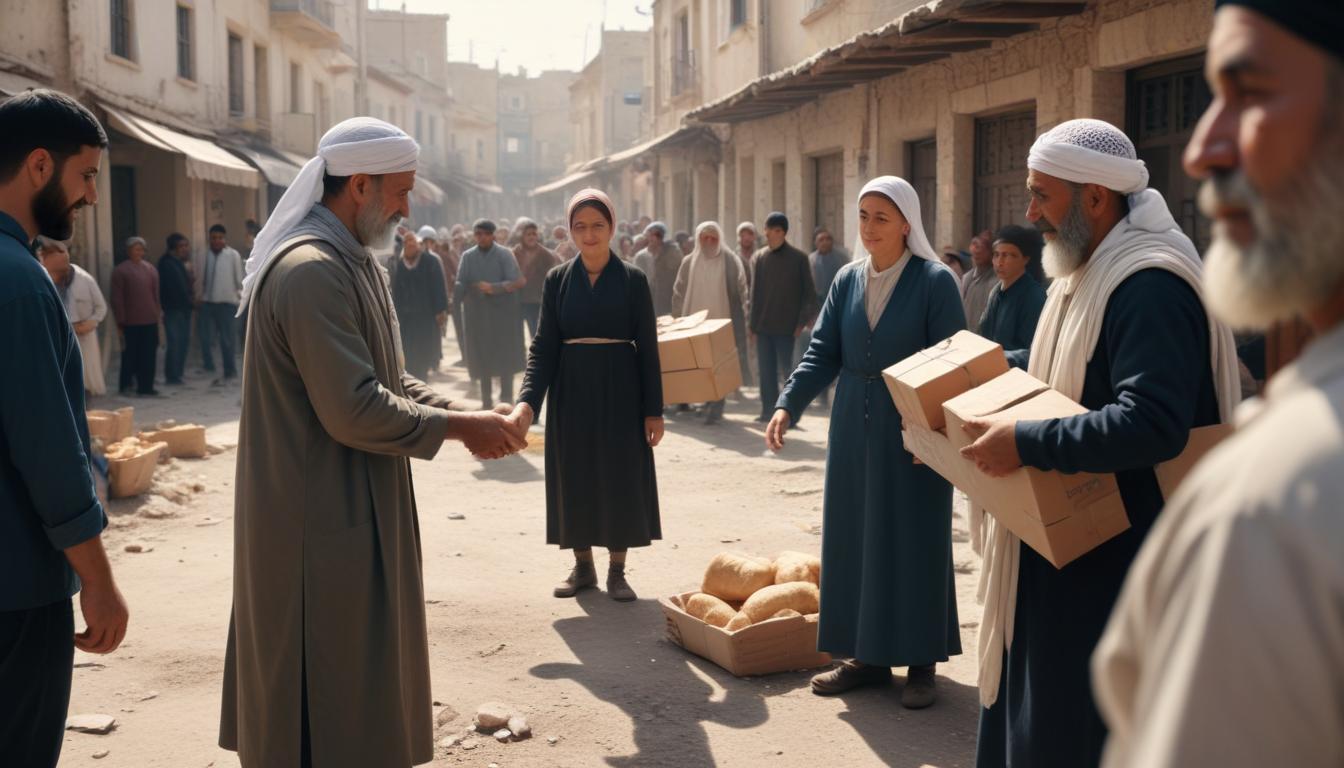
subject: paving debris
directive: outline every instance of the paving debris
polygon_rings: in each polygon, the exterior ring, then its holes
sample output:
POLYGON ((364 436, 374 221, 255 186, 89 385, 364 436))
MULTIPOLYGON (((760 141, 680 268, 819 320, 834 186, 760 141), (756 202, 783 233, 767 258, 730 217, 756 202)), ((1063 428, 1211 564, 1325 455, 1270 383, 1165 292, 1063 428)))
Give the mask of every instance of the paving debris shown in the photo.
POLYGON ((84 733, 89 733, 103 735, 111 732, 116 726, 116 719, 111 715, 93 713, 70 716, 66 721, 66 729, 84 733))
POLYGON ((133 542, 125 545, 124 551, 128 553, 145 553, 153 551, 153 546, 140 542, 133 542))
POLYGON ((532 734, 532 729, 526 718, 520 715, 515 715, 508 720, 507 729, 519 740, 524 740, 530 738, 532 734))
POLYGON ((514 714, 513 708, 508 705, 497 702, 487 702, 479 706, 474 719, 474 724, 477 730, 483 733, 488 733, 506 727, 510 719, 514 714))

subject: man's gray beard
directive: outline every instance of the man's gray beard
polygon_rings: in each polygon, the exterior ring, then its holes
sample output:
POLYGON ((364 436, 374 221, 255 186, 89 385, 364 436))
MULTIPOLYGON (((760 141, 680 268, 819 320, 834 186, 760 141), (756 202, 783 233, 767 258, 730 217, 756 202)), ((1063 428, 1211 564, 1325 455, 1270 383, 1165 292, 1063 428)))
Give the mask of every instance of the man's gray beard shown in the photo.
POLYGON ((1284 193, 1275 199, 1263 196, 1240 171, 1215 175, 1204 182, 1199 193, 1200 208, 1209 216, 1222 205, 1247 208, 1254 228, 1254 240, 1245 247, 1240 245, 1216 222, 1213 239, 1205 257, 1204 279, 1206 300, 1213 314, 1235 328, 1260 330, 1323 306, 1344 282, 1344 261, 1335 250, 1344 239, 1344 216, 1340 215, 1337 203, 1344 198, 1344 139, 1337 126, 1323 133, 1322 147, 1312 154, 1313 160, 1293 179, 1283 184, 1284 193))
POLYGON ((380 250, 391 247, 396 228, 401 218, 398 214, 389 218, 385 218, 377 195, 357 212, 355 236, 367 249, 380 250))
POLYGON ((1068 210, 1056 230, 1055 236, 1045 241, 1042 264, 1045 272, 1052 279, 1063 278, 1072 275, 1084 262, 1087 256, 1086 249, 1092 238, 1091 228, 1082 211, 1080 190, 1075 191, 1068 210))

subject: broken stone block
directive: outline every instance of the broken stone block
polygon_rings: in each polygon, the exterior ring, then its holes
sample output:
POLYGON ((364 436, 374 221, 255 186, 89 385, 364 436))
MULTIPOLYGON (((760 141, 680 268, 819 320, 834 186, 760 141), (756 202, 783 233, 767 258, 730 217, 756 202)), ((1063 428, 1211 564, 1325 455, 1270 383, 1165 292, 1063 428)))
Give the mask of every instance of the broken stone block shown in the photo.
POLYGON ((70 716, 66 722, 66 729, 84 733, 103 734, 109 733, 116 727, 116 719, 110 715, 93 713, 91 714, 83 714, 70 716))
POLYGON ((436 726, 441 728, 459 717, 459 713, 453 708, 449 706, 445 706, 436 714, 436 726))
POLYGON ((509 720, 514 714, 511 706, 497 702, 488 702, 479 706, 473 723, 480 732, 489 732, 506 727, 509 720))
POLYGON ((499 729, 492 734, 495 739, 500 742, 508 742, 512 735, 512 733, 507 729, 499 729))
POLYGON ((532 729, 526 718, 520 715, 515 715, 507 722, 507 728, 518 740, 523 740, 531 737, 532 733, 532 729))

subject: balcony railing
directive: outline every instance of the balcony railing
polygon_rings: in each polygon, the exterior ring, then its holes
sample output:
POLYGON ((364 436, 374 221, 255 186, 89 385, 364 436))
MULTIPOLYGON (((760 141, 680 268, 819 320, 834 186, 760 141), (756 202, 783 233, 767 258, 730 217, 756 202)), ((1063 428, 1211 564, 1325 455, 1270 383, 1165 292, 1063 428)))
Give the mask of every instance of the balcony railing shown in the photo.
POLYGON ((695 51, 689 50, 678 53, 672 61, 671 96, 677 96, 690 91, 696 87, 698 82, 698 72, 695 59, 695 51))
POLYGON ((342 42, 340 35, 335 26, 334 4, 332 0, 271 0, 270 4, 272 28, 290 33, 306 44, 338 50, 342 42))

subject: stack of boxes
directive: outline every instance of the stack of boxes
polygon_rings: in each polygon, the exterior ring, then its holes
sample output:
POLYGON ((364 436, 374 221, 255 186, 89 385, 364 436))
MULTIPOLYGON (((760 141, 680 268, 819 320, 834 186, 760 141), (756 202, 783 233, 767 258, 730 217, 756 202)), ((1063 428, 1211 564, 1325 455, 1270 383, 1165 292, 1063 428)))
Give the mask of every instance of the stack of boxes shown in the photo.
POLYGON ((742 377, 732 323, 728 319, 708 320, 704 311, 678 319, 659 318, 658 347, 661 366, 664 403, 669 405, 716 402, 741 387, 742 377))

